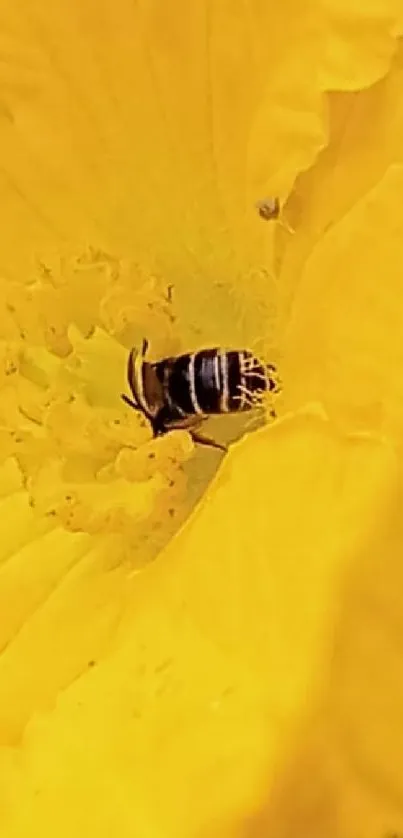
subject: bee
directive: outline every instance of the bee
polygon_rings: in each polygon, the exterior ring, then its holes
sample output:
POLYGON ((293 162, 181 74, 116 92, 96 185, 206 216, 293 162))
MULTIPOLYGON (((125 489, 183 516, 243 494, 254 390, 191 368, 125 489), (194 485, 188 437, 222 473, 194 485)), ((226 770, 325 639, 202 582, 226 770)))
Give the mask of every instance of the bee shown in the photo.
POLYGON ((129 354, 127 376, 133 399, 122 393, 122 398, 130 407, 143 413, 150 421, 155 437, 176 429, 188 429, 195 442, 227 451, 225 446, 199 433, 199 428, 209 415, 248 411, 262 403, 262 398, 265 392, 278 392, 279 386, 276 367, 271 364, 265 365, 248 350, 235 350, 229 351, 218 348, 205 349, 198 352, 163 359, 155 363, 145 360, 149 342, 145 339, 140 352, 134 347, 129 354))
POLYGON ((261 218, 267 221, 270 220, 278 220, 280 213, 280 200, 276 197, 267 197, 256 202, 256 207, 261 218))

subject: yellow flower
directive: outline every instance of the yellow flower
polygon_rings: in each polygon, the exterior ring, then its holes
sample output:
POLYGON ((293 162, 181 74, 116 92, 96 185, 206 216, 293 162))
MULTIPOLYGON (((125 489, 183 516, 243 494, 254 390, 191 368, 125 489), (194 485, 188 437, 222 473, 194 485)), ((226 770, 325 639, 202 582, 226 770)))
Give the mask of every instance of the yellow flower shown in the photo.
MULTIPOLYGON (((26 0, 24 4, 5 4, 2 17, 1 107, 2 217, 0 297, 0 643, 0 833, 3 838, 85 836, 131 838, 264 838, 382 838, 403 833, 401 554, 402 550, 403 322, 402 270, 403 100, 402 4, 396 0, 226 3, 107 0, 26 0), (147 334, 156 357, 213 344, 248 346, 278 361, 284 383, 278 421, 244 436, 223 460, 215 451, 195 451, 187 433, 176 432, 154 441, 144 419, 122 404, 127 350, 147 334), (281 220, 264 222, 256 206, 279 195, 281 220)), ((214 429, 230 438, 241 431, 219 417, 214 429)))

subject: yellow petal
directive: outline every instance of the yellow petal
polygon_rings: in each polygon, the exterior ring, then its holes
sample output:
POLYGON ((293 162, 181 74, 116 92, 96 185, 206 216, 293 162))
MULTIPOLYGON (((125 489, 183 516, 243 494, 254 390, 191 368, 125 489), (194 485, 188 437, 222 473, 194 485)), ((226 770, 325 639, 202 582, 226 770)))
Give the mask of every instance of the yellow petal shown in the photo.
MULTIPOLYGON (((379 735, 370 712, 371 736, 365 741, 361 701, 343 702, 345 694, 369 680, 353 647, 351 661, 343 653, 343 629, 362 594, 360 584, 346 600, 346 621, 339 611, 349 574, 372 577, 368 543, 400 543, 399 521, 387 521, 387 504, 399 501, 395 455, 381 434, 399 438, 400 309, 375 291, 374 276, 391 248, 399 258, 399 229, 385 221, 379 230, 384 240, 377 249, 366 233, 375 205, 391 217, 400 183, 398 148, 377 156, 370 177, 353 178, 347 205, 339 201, 354 165, 350 160, 325 222, 315 201, 321 171, 330 172, 339 145, 346 100, 328 122, 324 90, 374 86, 367 97, 389 89, 386 75, 401 25, 401 5, 373 2, 370 8, 335 3, 224 5, 152 2, 109 4, 31 0, 22 9, 6 4, 2 90, 3 240, 0 309, 5 345, 0 355, 1 398, 2 602, 0 681, 4 701, 0 703, 2 831, 7 838, 77 834, 162 836, 237 835, 267 803, 267 790, 286 789, 263 814, 275 834, 294 834, 298 816, 322 837, 340 800, 345 809, 345 837, 357 838, 357 823, 370 825, 369 786, 342 769, 346 751, 333 749, 339 772, 331 787, 337 799, 318 813, 294 798, 286 777, 298 775, 298 735, 310 730, 307 717, 319 718, 319 745, 299 749, 319 775, 325 761, 320 732, 341 735, 340 716, 354 732, 365 766, 380 763, 376 827, 400 826, 389 801, 400 794, 399 768, 387 774, 388 755, 398 762, 391 735, 379 735), (183 515, 201 472, 187 494, 183 467, 192 450, 186 434, 152 442, 147 426, 116 409, 124 375, 124 350, 147 327, 161 354, 210 342, 271 345, 276 297, 275 267, 279 267, 284 339, 285 405, 295 409, 312 397, 324 403, 332 420, 298 414, 240 446, 228 459, 191 520, 155 563, 138 572, 157 545, 169 539, 171 511, 183 515), (287 209, 294 232, 261 222, 254 203, 266 194, 285 197, 299 171, 310 167, 329 137, 329 150, 299 183, 287 209), (343 316, 338 281, 350 257, 361 294, 371 276, 368 335, 357 298, 347 299, 358 345, 343 316), (342 654, 335 662, 332 701, 327 698, 329 663, 338 629, 342 654), (331 362, 347 331, 339 378, 331 362), (373 403, 371 369, 377 370, 381 407, 373 403), (333 277, 321 322, 324 271, 333 277), (298 229, 296 210, 305 197, 309 211, 298 229), (385 344, 372 327, 378 317, 389 334, 385 344), (361 437, 337 432, 337 425, 365 430, 361 437), (361 244, 356 263, 348 239, 353 234, 361 244), (359 394, 344 382, 351 370, 359 394), (380 345, 387 371, 376 367, 380 345), (386 175, 381 160, 398 164, 386 175), (329 220, 338 227, 323 236, 329 220)), ((401 700, 384 702, 382 674, 390 675, 391 657, 380 655, 377 702, 398 725, 401 700)), ((391 73, 394 94, 379 103, 390 114, 398 91, 398 55, 391 73)), ((398 567, 390 584, 399 589, 398 567)), ((353 145, 359 158, 363 137, 353 145)))
MULTIPOLYGON (((59 250, 67 259, 80 254, 85 244, 110 253, 116 258, 131 256, 147 271, 161 270, 166 284, 174 285, 183 341, 233 342, 235 321, 240 345, 267 334, 272 314, 273 277, 267 252, 267 225, 257 223, 255 203, 268 192, 286 194, 299 171, 310 165, 327 138, 322 93, 328 86, 342 88, 372 83, 386 71, 402 11, 395 0, 373 3, 370 9, 315 0, 304 5, 294 2, 220 5, 176 0, 168 13, 162 0, 134 5, 122 0, 100 6, 90 0, 55 0, 50 16, 47 0, 29 0, 23 13, 5 3, 5 54, 11 58, 2 64, 4 99, 0 152, 4 170, 2 196, 4 214, 2 260, 3 273, 21 282, 38 274, 34 259, 47 271, 59 250), (243 292, 253 284, 255 291, 253 305, 243 292), (221 311, 229 311, 224 323, 221 311)), ((94 292, 92 319, 87 311, 86 323, 97 321, 97 296, 94 292)), ((60 319, 54 311, 54 329, 60 319)))
POLYGON ((403 179, 403 166, 389 167, 381 182, 320 240, 307 262, 289 323, 288 340, 289 358, 298 359, 298 375, 294 375, 286 391, 286 402, 294 404, 306 399, 321 398, 329 413, 349 427, 360 427, 401 438, 403 418, 402 411, 402 389, 400 372, 403 360, 403 341, 400 325, 403 315, 400 290, 403 262, 401 245, 403 232, 399 208, 403 179))
POLYGON ((399 0, 386 4, 380 0, 371 0, 364 5, 358 0, 349 1, 345 0, 324 0, 328 30, 328 40, 325 61, 321 71, 322 83, 326 90, 354 90, 367 87, 375 82, 389 70, 390 61, 396 49, 396 37, 402 33, 403 21, 403 10, 399 0))
MULTIPOLYGON (((330 132, 328 146, 319 157, 315 166, 300 176, 286 209, 286 221, 298 235, 292 235, 284 230, 279 232, 276 243, 278 263, 281 267, 279 281, 281 321, 280 330, 287 328, 291 309, 301 274, 307 259, 320 238, 329 232, 336 222, 340 221, 382 181, 389 166, 402 165, 403 119, 401 92, 403 73, 403 50, 400 43, 389 72, 383 80, 358 94, 334 94, 329 97, 329 120, 330 132)), ((381 214, 386 208, 374 204, 371 224, 388 224, 388 218, 382 219, 381 214)), ((399 216, 397 208, 390 205, 391 220, 392 226, 399 216)), ((325 269, 322 276, 323 288, 327 287, 325 269)), ((345 261, 350 262, 351 256, 348 252, 345 261)), ((381 239, 377 230, 374 238, 381 239)), ((396 195, 396 204, 400 198, 396 195)))
MULTIPOLYGON (((277 762, 289 748, 294 731, 327 684, 327 662, 338 617, 338 590, 367 547, 369 520, 375 532, 382 527, 396 472, 393 453, 385 446, 369 439, 340 439, 323 419, 310 414, 287 421, 243 444, 228 459, 207 499, 176 541, 148 571, 134 577, 129 587, 115 571, 107 602, 94 557, 91 561, 91 585, 98 600, 98 628, 92 623, 100 655, 96 664, 61 695, 54 710, 36 701, 38 716, 29 724, 24 737, 24 760, 30 774, 10 775, 25 806, 9 809, 11 835, 25 836, 41 828, 44 834, 81 833, 92 815, 98 836, 108 835, 112 820, 119 835, 233 835, 237 820, 253 814, 263 798, 268 776, 274 779, 277 762), (113 631, 111 623, 121 591, 127 600, 113 631), (98 645, 105 631, 109 633, 108 656, 98 645)), ((11 699, 14 665, 19 673, 23 659, 32 661, 9 704, 15 720, 21 712, 17 695, 32 695, 34 684, 43 682, 43 669, 37 670, 36 650, 40 642, 43 668, 45 642, 50 656, 56 642, 53 609, 57 606, 62 631, 82 632, 82 646, 89 644, 88 628, 77 619, 84 602, 72 577, 73 591, 65 583, 38 618, 28 621, 21 637, 10 649, 8 660, 8 694, 11 699), (67 619, 73 592, 77 612, 67 619)), ((61 660, 48 670, 47 681, 56 687, 62 669, 67 674, 73 661, 61 660)))

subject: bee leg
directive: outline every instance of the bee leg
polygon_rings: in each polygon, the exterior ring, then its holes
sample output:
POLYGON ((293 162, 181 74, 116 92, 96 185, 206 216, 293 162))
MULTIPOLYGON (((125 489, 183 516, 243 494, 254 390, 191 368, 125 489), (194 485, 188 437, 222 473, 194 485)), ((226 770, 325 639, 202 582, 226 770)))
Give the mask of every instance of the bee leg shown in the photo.
POLYGON ((228 450, 227 446, 218 442, 211 438, 201 434, 197 430, 191 429, 189 431, 192 438, 195 443, 215 448, 220 450, 226 453, 228 450))
POLYGON ((141 351, 134 347, 131 350, 129 354, 128 371, 129 382, 133 377, 133 373, 134 365, 135 361, 139 354, 144 358, 148 350, 149 346, 149 342, 145 337, 142 342, 141 351))
POLYGON ((227 452, 228 450, 227 446, 216 441, 210 437, 200 433, 199 429, 203 422, 210 418, 206 415, 202 416, 198 415, 194 417, 192 423, 188 427, 189 432, 194 442, 198 444, 215 448, 227 452))
POLYGON ((208 418, 207 416, 193 415, 188 415, 172 420, 172 412, 170 408, 166 406, 162 406, 152 421, 153 430, 155 435, 159 435, 174 430, 189 430, 200 426, 202 422, 208 418))
MULTIPOLYGON (((129 355, 127 374, 130 388, 133 394, 133 398, 128 397, 126 394, 121 394, 122 400, 134 410, 145 412, 135 397, 133 388, 135 360, 140 353, 137 349, 133 348, 129 355)), ((141 355, 143 359, 148 349, 149 343, 145 337, 142 342, 141 355)))
POLYGON ((188 431, 194 442, 200 445, 208 445, 212 448, 217 448, 221 451, 228 451, 227 446, 215 441, 209 437, 199 433, 200 425, 208 419, 208 416, 201 416, 198 414, 195 416, 187 416, 175 422, 164 423, 164 417, 163 413, 164 409, 163 407, 153 423, 154 436, 158 436, 169 431, 180 431, 178 430, 188 431))
POLYGON ((137 411, 141 409, 140 405, 133 399, 132 399, 125 394, 121 394, 121 399, 129 406, 133 409, 137 411))
POLYGON ((151 423, 154 437, 163 435, 171 429, 169 423, 170 416, 171 414, 170 409, 166 406, 162 406, 154 417, 150 418, 151 423))
POLYGON ((190 434, 194 442, 200 444, 216 448, 225 452, 228 450, 225 445, 218 443, 214 440, 199 433, 198 430, 203 422, 207 420, 209 416, 192 415, 176 421, 167 421, 170 415, 170 410, 166 408, 162 408, 152 422, 153 428, 154 436, 158 436, 173 430, 187 430, 190 434))

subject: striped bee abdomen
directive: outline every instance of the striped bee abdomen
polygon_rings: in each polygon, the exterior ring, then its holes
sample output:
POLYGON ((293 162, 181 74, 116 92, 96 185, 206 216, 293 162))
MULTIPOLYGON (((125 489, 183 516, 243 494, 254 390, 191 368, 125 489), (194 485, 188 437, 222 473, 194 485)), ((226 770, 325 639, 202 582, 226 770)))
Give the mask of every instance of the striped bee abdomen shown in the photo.
POLYGON ((188 354, 160 362, 161 366, 165 364, 164 393, 167 404, 172 408, 176 408, 178 412, 184 415, 189 415, 195 413, 191 390, 191 372, 189 363, 191 356, 188 354))
POLYGON ((243 351, 238 353, 239 357, 239 379, 237 387, 237 396, 241 395, 239 410, 248 410, 260 403, 264 393, 268 391, 276 391, 278 388, 278 384, 274 376, 275 368, 270 366, 266 366, 249 351, 243 351))
POLYGON ((163 383, 166 402, 175 413, 184 415, 225 413, 249 409, 258 403, 263 392, 272 389, 268 372, 264 365, 249 351, 225 351, 218 348, 214 348, 158 362, 155 367, 159 380, 163 383))
POLYGON ((226 377, 227 381, 227 386, 223 392, 223 410, 236 412, 246 408, 246 401, 244 391, 246 384, 243 379, 242 372, 243 357, 249 353, 238 351, 230 351, 225 354, 224 360, 227 367, 226 377))
POLYGON ((220 413, 221 385, 219 355, 219 350, 215 349, 211 349, 198 352, 194 356, 193 368, 194 372, 194 387, 197 412, 208 414, 220 413))
POLYGON ((190 428, 194 439, 223 449, 220 444, 202 437, 196 430, 207 415, 250 410, 261 403, 263 394, 267 391, 278 391, 279 387, 276 368, 272 365, 266 365, 248 350, 224 350, 220 348, 207 349, 194 353, 163 359, 153 363, 144 359, 149 344, 144 339, 141 354, 133 348, 128 360, 128 378, 134 399, 123 396, 124 401, 136 410, 141 410, 151 422, 155 436, 173 429, 190 428))

